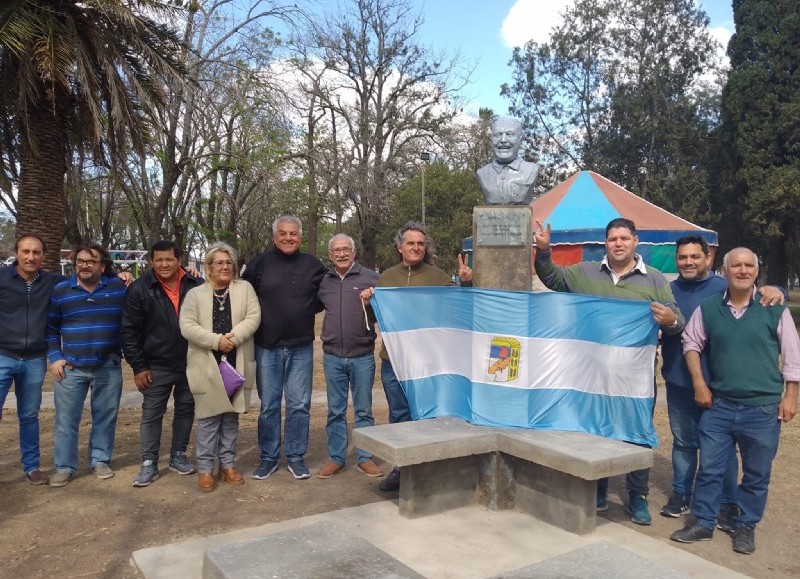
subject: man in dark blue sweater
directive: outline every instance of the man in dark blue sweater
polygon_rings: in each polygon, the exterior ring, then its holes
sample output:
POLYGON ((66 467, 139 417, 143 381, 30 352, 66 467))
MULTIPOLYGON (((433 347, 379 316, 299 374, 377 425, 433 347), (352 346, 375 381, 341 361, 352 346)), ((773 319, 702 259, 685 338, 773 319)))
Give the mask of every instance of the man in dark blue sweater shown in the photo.
POLYGON ((15 244, 16 263, 0 270, 0 363, 0 419, 6 398, 13 382, 15 390, 20 437, 20 446, 23 470, 28 481, 35 485, 48 484, 48 477, 40 470, 39 417, 42 394, 42 387, 47 367, 45 338, 49 300, 53 287, 64 278, 60 274, 42 271, 46 248, 44 243, 37 235, 23 234, 15 244))

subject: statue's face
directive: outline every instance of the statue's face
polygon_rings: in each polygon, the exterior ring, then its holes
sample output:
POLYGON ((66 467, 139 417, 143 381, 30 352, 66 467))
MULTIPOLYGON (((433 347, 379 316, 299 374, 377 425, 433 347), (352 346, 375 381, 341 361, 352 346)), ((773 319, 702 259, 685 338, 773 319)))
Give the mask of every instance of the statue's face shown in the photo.
POLYGON ((518 156, 522 135, 518 124, 511 120, 505 119, 500 119, 493 124, 491 139, 494 157, 497 162, 505 164, 514 161, 518 156))

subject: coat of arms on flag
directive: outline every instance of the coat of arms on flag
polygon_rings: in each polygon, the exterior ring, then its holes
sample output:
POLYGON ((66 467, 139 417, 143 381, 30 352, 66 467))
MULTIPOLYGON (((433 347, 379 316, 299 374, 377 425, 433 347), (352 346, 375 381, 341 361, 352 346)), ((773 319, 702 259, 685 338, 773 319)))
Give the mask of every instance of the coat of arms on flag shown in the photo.
POLYGON ((494 382, 509 382, 515 380, 518 374, 520 359, 520 344, 518 340, 508 337, 496 337, 492 339, 490 350, 488 374, 493 377, 494 382))

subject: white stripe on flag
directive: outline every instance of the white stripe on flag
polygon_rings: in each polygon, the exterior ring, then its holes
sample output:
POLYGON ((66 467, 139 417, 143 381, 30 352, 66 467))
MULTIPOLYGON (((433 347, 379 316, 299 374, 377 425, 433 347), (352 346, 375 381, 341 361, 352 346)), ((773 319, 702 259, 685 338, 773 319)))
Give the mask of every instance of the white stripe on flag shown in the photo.
POLYGON ((385 332, 383 336, 398 379, 404 381, 442 375, 462 375, 473 382, 525 389, 565 389, 594 394, 640 398, 649 398, 653 396, 655 346, 635 347, 610 346, 591 342, 565 339, 558 340, 487 334, 447 328, 430 328, 398 332, 385 332), (516 361, 518 375, 512 378, 511 372, 491 356, 493 341, 510 339, 519 343, 519 352, 516 361))

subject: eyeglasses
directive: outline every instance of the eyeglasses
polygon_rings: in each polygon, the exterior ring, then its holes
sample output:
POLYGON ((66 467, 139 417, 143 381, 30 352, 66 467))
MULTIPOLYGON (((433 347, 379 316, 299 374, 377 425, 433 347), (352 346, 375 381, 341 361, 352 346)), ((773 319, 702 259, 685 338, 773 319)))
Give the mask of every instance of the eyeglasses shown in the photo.
POLYGON ((230 261, 213 261, 212 260, 211 265, 218 268, 228 267, 232 267, 234 262, 230 261))
POLYGON ((335 255, 336 255, 340 254, 345 255, 351 254, 353 250, 349 248, 345 248, 341 249, 334 249, 330 252, 335 255))
POLYGON ((84 266, 93 267, 97 265, 99 263, 98 260, 92 260, 76 259, 76 266, 80 267, 84 266))

